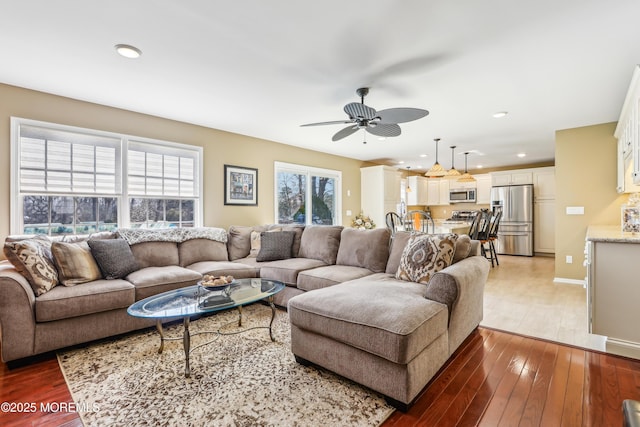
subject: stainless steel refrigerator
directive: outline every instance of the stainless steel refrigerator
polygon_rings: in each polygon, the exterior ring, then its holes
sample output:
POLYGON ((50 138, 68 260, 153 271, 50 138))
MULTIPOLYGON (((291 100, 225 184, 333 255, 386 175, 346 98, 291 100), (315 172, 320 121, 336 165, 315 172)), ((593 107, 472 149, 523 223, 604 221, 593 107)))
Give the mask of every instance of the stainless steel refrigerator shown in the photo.
POLYGON ((491 206, 493 211, 502 210, 502 215, 498 229, 498 237, 495 251, 499 254, 533 256, 533 185, 527 184, 525 185, 518 185, 500 186, 492 187, 491 194, 491 206))

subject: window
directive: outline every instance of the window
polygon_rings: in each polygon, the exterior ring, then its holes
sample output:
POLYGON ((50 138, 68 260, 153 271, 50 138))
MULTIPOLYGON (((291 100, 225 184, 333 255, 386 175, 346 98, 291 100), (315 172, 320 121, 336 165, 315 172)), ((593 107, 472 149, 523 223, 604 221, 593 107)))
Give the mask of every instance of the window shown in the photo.
POLYGON ((276 222, 280 224, 296 223, 309 224, 341 225, 341 172, 298 165, 275 162, 275 196, 276 222), (306 214, 311 211, 311 215, 306 214))
POLYGON ((72 233, 90 233, 124 227, 185 227, 200 225, 201 177, 201 148, 110 133, 21 119, 12 117, 12 192, 11 233, 58 235, 72 233))

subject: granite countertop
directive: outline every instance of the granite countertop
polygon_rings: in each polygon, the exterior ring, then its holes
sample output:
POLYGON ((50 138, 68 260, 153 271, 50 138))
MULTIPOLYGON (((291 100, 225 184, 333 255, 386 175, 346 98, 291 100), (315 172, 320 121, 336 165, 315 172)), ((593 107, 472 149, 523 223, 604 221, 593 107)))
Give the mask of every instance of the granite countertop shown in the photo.
POLYGON ((587 241, 617 243, 640 243, 640 234, 622 233, 620 225, 597 225, 593 226, 589 226, 587 230, 586 237, 587 241))

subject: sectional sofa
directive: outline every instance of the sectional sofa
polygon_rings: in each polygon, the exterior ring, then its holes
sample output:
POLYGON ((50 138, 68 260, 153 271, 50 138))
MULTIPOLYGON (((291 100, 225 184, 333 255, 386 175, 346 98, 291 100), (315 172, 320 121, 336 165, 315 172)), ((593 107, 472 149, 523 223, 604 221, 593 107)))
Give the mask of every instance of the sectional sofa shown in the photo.
MULTIPOLYGON (((382 393, 398 408, 406 408, 460 344, 478 325, 482 317, 482 296, 489 269, 487 261, 478 254, 478 242, 457 243, 454 263, 437 273, 425 284, 396 278, 405 247, 412 237, 407 233, 396 233, 392 239, 387 229, 362 230, 332 226, 264 225, 251 227, 233 226, 228 229, 146 230, 123 230, 91 236, 75 236, 48 243, 52 252, 41 251, 58 272, 61 283, 45 291, 32 285, 33 278, 7 261, 0 262, 0 323, 2 360, 8 362, 45 352, 150 326, 155 321, 128 316, 126 309, 136 301, 154 294, 194 284, 205 274, 232 275, 237 278, 263 277, 285 282, 285 290, 275 295, 275 304, 288 309, 292 327, 292 350, 299 362, 322 366, 382 393), (111 267, 98 263, 99 272, 86 266, 106 256, 99 247, 116 245, 119 249, 111 252, 111 267), (109 268, 121 269, 130 261, 136 266, 129 271, 111 272, 109 268), (93 280, 85 281, 76 278, 84 275, 93 280)), ((15 265, 16 248, 31 247, 36 240, 22 236, 10 236, 5 243, 5 252, 15 265)))

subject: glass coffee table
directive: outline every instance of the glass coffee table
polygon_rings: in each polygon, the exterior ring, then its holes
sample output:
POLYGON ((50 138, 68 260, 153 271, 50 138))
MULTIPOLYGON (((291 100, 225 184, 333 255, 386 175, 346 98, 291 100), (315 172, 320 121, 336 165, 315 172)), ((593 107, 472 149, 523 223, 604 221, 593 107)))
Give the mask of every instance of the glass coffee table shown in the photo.
MULTIPOLYGON (((273 295, 283 290, 285 286, 282 282, 257 278, 250 279, 237 279, 231 284, 213 289, 205 287, 199 284, 154 295, 146 298, 135 303, 128 308, 128 314, 135 317, 156 319, 156 327, 160 336, 159 354, 163 352, 165 340, 177 340, 181 338, 165 338, 162 324, 163 320, 182 318, 184 327, 183 337, 182 337, 185 356, 185 376, 190 377, 190 370, 189 357, 191 350, 191 334, 189 330, 190 318, 197 315, 230 309, 237 308, 239 315, 238 326, 242 326, 242 306, 266 299, 272 310, 272 314, 269 326, 261 326, 244 329, 240 332, 261 328, 269 329, 270 340, 274 341, 272 327, 276 311, 273 301, 273 295)), ((228 335, 219 331, 205 331, 192 334, 197 335, 201 333, 216 333, 220 335, 228 335)))

